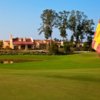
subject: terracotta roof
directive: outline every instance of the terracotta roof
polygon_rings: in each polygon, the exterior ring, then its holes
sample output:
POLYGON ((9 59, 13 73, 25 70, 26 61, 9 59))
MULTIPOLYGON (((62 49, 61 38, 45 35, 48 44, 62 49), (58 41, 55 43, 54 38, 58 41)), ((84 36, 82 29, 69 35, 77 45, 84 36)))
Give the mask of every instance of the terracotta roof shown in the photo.
POLYGON ((29 38, 13 38, 13 42, 19 42, 17 41, 26 42, 31 42, 33 41, 29 38))
POLYGON ((32 45, 34 43, 32 42, 26 42, 20 41, 16 41, 12 43, 15 45, 32 45))
POLYGON ((52 40, 33 40, 36 44, 37 42, 40 43, 48 43, 52 40))
POLYGON ((3 42, 8 42, 9 43, 11 41, 7 40, 3 42))

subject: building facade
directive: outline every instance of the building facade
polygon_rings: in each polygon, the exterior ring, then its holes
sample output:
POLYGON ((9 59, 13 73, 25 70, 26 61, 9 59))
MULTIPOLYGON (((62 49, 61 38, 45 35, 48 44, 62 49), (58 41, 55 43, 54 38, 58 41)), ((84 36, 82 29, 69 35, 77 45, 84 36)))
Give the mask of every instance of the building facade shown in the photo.
POLYGON ((32 49, 41 50, 45 50, 46 49, 47 50, 49 45, 50 45, 51 42, 55 42, 58 46, 59 48, 61 45, 61 41, 59 42, 60 41, 48 40, 34 40, 31 38, 18 38, 20 37, 13 38, 12 34, 11 36, 10 34, 10 39, 5 41, 3 41, 3 48, 6 49, 20 50, 34 50, 32 49))
POLYGON ((3 48, 6 49, 6 48, 18 50, 29 50, 34 49, 34 45, 33 40, 32 38, 20 38, 16 37, 18 38, 13 38, 11 34, 10 38, 11 39, 7 41, 3 41, 3 48))

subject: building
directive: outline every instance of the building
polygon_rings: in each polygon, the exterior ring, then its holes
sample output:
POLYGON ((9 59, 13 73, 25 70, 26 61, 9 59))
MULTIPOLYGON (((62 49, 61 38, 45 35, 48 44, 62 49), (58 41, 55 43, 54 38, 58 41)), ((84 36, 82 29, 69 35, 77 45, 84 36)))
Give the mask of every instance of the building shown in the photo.
POLYGON ((9 40, 3 41, 3 48, 6 49, 20 50, 33 50, 34 49, 39 50, 43 50, 48 49, 49 46, 51 42, 55 42, 58 46, 59 48, 61 45, 61 41, 47 40, 34 40, 31 38, 18 38, 20 37, 13 38, 12 34, 11 36, 10 34, 10 39, 9 40))
POLYGON ((10 38, 11 39, 7 41, 3 41, 3 47, 4 49, 8 48, 18 50, 27 50, 34 49, 34 45, 33 40, 32 38, 20 38, 16 37, 18 38, 13 38, 11 34, 10 38))
POLYGON ((47 49, 47 47, 50 43, 50 40, 33 40, 34 42, 35 49, 47 49))
POLYGON ((6 49, 10 49, 10 41, 8 40, 4 41, 3 42, 3 48, 6 49))

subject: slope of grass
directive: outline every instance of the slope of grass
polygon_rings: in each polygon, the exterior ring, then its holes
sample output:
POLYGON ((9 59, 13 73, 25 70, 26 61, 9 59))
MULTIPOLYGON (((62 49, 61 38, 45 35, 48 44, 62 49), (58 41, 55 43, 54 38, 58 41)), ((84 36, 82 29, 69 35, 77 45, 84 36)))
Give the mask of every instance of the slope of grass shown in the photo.
POLYGON ((15 56, 10 55, 6 56, 7 55, 3 56, 0 56, 0 59, 20 59, 18 60, 23 59, 29 59, 27 60, 31 59, 36 60, 38 61, 31 62, 17 63, 5 65, 4 64, 0 64, 0 68, 4 68, 19 69, 60 69, 75 68, 90 68, 88 67, 93 68, 100 67, 100 60, 99 56, 96 55, 98 54, 92 53, 85 53, 80 54, 69 55, 61 56, 49 56, 45 55, 47 56, 43 55, 45 56, 41 55, 13 55, 15 56))
POLYGON ((100 58, 94 53, 86 53, 84 54, 79 54, 63 56, 47 56, 27 55, 20 55, 10 56, 12 55, 6 56, 0 56, 0 59, 5 59, 3 58, 10 59, 37 59, 40 61, 32 62, 19 63, 9 64, 0 64, 0 100, 99 100, 100 98, 100 58))

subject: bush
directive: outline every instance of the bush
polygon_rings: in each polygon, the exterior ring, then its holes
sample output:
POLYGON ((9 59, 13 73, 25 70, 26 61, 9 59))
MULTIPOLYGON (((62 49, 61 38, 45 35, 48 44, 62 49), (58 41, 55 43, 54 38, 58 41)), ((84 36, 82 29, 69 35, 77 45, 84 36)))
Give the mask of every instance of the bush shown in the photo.
POLYGON ((71 48, 71 44, 68 42, 64 42, 64 48, 63 46, 64 50, 64 53, 67 54, 71 53, 71 49, 69 48, 71 48))
POLYGON ((83 46, 83 50, 86 51, 91 51, 92 49, 91 45, 87 42, 84 42, 83 46))
POLYGON ((51 45, 49 47, 49 54, 54 54, 55 55, 59 53, 58 50, 58 45, 56 43, 52 42, 51 41, 51 45))
POLYGON ((68 54, 69 54, 73 53, 74 49, 72 45, 73 44, 69 42, 65 42, 62 44, 64 45, 59 48, 59 53, 61 54, 65 54, 63 55, 68 54))

